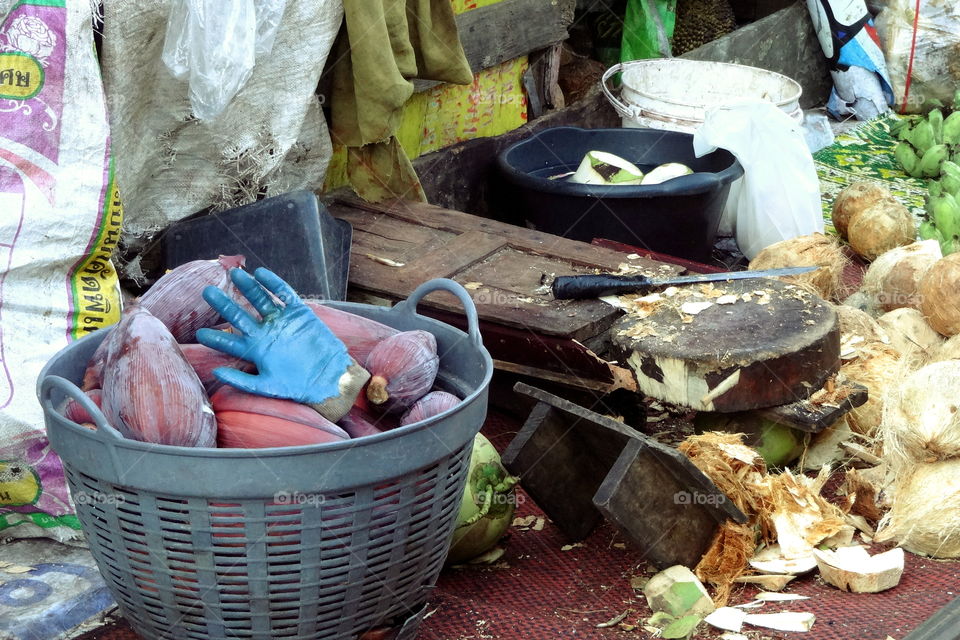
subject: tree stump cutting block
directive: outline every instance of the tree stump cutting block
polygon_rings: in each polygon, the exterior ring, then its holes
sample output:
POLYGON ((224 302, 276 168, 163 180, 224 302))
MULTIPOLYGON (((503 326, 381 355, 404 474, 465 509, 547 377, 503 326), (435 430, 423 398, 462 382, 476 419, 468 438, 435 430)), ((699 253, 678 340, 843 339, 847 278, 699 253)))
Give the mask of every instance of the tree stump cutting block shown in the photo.
POLYGON ((840 321, 829 303, 798 287, 768 278, 676 287, 645 296, 625 296, 620 299, 628 313, 610 328, 614 352, 636 375, 640 392, 657 399, 701 411, 730 412, 785 405, 808 397, 839 369, 840 321))

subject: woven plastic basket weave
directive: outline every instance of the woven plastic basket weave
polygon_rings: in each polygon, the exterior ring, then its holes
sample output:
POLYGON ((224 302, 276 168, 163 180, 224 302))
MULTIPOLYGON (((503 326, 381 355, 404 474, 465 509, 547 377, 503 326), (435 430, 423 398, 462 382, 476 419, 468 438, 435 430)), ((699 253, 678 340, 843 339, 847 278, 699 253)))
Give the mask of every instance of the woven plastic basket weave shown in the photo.
POLYGON ((147 639, 281 639, 355 638, 384 623, 402 628, 397 638, 412 638, 446 555, 464 485, 473 439, 484 421, 492 363, 480 340, 475 309, 466 291, 450 280, 436 280, 426 283, 393 309, 346 303, 330 304, 403 330, 424 329, 436 335, 441 362, 438 384, 465 399, 459 406, 429 420, 355 441, 271 449, 198 449, 149 444, 122 438, 77 388, 88 360, 108 330, 102 330, 69 346, 52 359, 40 377, 39 393, 51 444, 62 459, 84 533, 103 576, 133 628, 147 639), (435 289, 453 292, 464 302, 470 334, 415 313, 416 302, 435 289), (98 430, 92 432, 64 418, 58 409, 72 396, 97 417, 98 430))

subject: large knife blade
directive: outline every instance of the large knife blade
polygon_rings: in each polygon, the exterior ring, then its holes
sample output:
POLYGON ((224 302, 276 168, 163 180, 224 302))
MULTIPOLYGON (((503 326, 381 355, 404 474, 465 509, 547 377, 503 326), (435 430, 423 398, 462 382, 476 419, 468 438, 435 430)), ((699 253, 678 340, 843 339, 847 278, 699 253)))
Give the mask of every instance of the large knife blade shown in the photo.
POLYGON ((820 268, 815 266, 803 266, 764 270, 727 272, 682 276, 660 279, 654 279, 641 275, 595 275, 559 276, 553 281, 552 290, 555 299, 580 299, 630 293, 643 293, 667 287, 696 283, 720 282, 734 280, 752 279, 802 274, 820 268))

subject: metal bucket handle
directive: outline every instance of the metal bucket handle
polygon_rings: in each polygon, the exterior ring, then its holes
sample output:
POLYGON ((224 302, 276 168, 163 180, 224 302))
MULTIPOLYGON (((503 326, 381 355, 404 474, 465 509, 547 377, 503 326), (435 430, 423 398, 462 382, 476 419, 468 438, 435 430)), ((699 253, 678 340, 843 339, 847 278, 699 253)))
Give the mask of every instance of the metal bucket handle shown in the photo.
POLYGON ((478 316, 474 302, 465 288, 455 281, 447 278, 436 278, 423 283, 412 292, 407 299, 397 304, 393 309, 399 314, 416 315, 417 304, 427 295, 436 291, 446 291, 456 296, 463 305, 468 325, 468 335, 476 346, 482 347, 482 338, 480 333, 478 316))
POLYGON ((625 69, 624 63, 618 63, 609 68, 603 75, 600 82, 602 90, 607 99, 618 113, 623 117, 634 120, 640 117, 641 111, 624 103, 612 93, 608 85, 610 78, 615 74, 625 69))

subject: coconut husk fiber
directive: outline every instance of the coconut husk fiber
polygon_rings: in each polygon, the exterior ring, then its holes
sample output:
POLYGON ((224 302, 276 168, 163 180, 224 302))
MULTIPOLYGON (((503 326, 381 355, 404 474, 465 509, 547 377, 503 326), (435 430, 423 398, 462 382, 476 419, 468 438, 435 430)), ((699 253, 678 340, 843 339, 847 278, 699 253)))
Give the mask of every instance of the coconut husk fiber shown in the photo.
POLYGON ((726 605, 729 600, 733 580, 743 574, 756 547, 756 528, 749 524, 739 524, 727 519, 718 529, 710 546, 695 568, 693 573, 702 581, 715 586, 713 601, 718 608, 726 605))
POLYGON ((749 518, 768 509, 769 505, 764 504, 762 496, 757 494, 755 490, 766 473, 766 466, 762 457, 753 449, 743 444, 742 434, 709 432, 702 434, 688 437, 677 447, 695 466, 712 480, 717 487, 721 491, 749 518))
POLYGON ((856 346, 856 357, 842 364, 840 371, 848 380, 864 385, 868 390, 868 399, 864 404, 851 410, 847 415, 847 423, 853 431, 870 437, 881 423, 884 398, 888 390, 896 386, 903 378, 903 369, 898 352, 888 345, 878 342, 868 342, 856 346))
POLYGON ((882 415, 882 423, 878 434, 882 442, 884 459, 888 461, 899 475, 901 469, 911 468, 918 463, 928 463, 960 457, 960 360, 950 360, 928 365, 912 373, 891 388, 885 400, 882 415))
POLYGON ((818 266, 817 270, 797 275, 780 277, 784 281, 799 286, 827 300, 836 300, 843 271, 848 261, 838 241, 821 233, 814 233, 778 242, 763 249, 749 264, 749 270, 758 270, 805 266, 818 266))
POLYGON ((903 471, 896 482, 892 507, 881 521, 875 538, 876 542, 894 541, 908 551, 938 558, 960 558, 960 458, 932 463, 919 464, 903 471))
POLYGON ((960 360, 960 335, 956 335, 948 339, 939 346, 931 356, 927 363, 929 364, 951 360, 960 360))
POLYGON ((870 181, 855 181, 840 191, 833 203, 832 216, 832 223, 842 237, 847 238, 849 224, 851 219, 861 211, 879 201, 892 198, 892 194, 882 183, 870 181))
POLYGON ((921 309, 929 325, 946 337, 951 337, 960 333, 960 253, 953 253, 936 262, 924 275, 920 282, 919 292, 921 300, 921 309))

